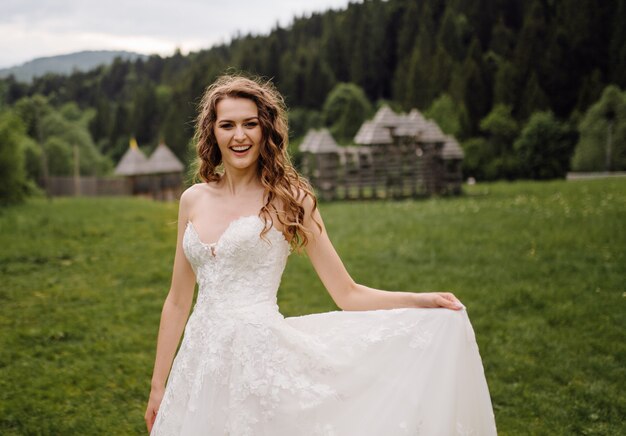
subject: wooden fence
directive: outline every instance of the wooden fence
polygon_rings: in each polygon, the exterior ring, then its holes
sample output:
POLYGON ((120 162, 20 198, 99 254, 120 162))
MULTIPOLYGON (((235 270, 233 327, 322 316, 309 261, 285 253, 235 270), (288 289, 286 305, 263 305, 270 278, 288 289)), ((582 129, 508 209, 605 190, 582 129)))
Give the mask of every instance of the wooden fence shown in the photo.
POLYGON ((107 177, 85 176, 76 177, 68 176, 49 176, 47 186, 43 180, 38 181, 41 187, 51 196, 140 196, 157 200, 172 201, 179 199, 183 189, 182 176, 178 174, 164 174, 160 175, 148 175, 129 177, 107 177))
MULTIPOLYGON (((47 191, 50 196, 101 196, 132 195, 132 187, 129 180, 125 178, 111 178, 91 176, 82 176, 77 178, 70 176, 50 176, 48 179, 47 191)), ((45 187, 45 183, 42 179, 39 184, 45 187)))

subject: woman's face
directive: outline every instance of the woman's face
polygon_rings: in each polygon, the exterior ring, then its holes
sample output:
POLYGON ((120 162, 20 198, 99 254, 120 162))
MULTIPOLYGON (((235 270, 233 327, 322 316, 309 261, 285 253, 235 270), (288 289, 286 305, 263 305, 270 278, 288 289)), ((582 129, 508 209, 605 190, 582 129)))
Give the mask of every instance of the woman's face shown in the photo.
POLYGON ((218 102, 216 106, 217 117, 214 128, 214 134, 221 152, 224 169, 241 170, 252 167, 256 168, 262 144, 262 132, 258 117, 258 109, 254 101, 244 98, 226 97, 218 102))

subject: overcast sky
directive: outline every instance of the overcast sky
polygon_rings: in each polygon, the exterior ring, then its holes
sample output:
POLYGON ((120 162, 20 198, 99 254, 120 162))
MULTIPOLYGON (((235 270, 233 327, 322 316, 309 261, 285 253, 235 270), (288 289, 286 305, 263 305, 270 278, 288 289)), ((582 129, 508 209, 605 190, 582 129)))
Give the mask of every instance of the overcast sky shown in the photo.
POLYGON ((148 54, 171 55, 178 46, 184 53, 208 47, 216 43, 229 41, 237 32, 268 33, 277 22, 284 26, 290 23, 293 17, 316 11, 344 8, 350 0, 234 0, 0 0, 0 68, 12 66, 39 57, 70 53, 75 51, 104 49, 125 50, 148 54))

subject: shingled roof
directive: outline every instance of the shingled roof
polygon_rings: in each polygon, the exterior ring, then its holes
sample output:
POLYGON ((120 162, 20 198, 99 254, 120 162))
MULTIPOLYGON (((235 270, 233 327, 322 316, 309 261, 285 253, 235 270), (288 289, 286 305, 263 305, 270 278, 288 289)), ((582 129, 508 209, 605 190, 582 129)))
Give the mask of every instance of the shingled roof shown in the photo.
POLYGON ((382 126, 387 127, 396 127, 403 122, 402 116, 396 113, 387 105, 382 105, 373 118, 373 122, 382 126))
POLYGON ((443 134, 434 122, 426 120, 423 116, 417 109, 413 109, 407 114, 401 114, 395 113, 388 105, 383 105, 377 112, 373 119, 362 124, 354 139, 355 143, 364 145, 377 144, 390 144, 394 142, 392 136, 410 136, 435 142, 442 141, 443 134))
POLYGON ((366 121, 361 126, 354 139, 354 143, 363 145, 376 144, 391 144, 393 141, 389 128, 374 121, 366 121))
POLYGON ((447 135, 445 137, 445 141, 444 145, 442 149, 442 159, 464 159, 464 152, 457 141, 453 136, 447 135))
POLYGON ((324 128, 318 130, 310 129, 305 136, 299 148, 301 152, 322 153, 330 153, 338 151, 340 148, 332 136, 328 129, 324 128))
POLYGON ((396 130, 395 134, 399 136, 418 136, 425 128, 426 119, 422 115, 418 110, 414 108, 410 113, 401 117, 401 121, 396 130))
POLYGON ((146 171, 153 174, 158 173, 169 173, 182 172, 184 169, 184 165, 164 143, 160 143, 150 156, 146 163, 146 171))
POLYGON ((428 142, 445 142, 446 138, 445 136, 439 127, 438 124, 430 120, 426 120, 424 124, 424 128, 420 133, 418 139, 419 141, 428 142))

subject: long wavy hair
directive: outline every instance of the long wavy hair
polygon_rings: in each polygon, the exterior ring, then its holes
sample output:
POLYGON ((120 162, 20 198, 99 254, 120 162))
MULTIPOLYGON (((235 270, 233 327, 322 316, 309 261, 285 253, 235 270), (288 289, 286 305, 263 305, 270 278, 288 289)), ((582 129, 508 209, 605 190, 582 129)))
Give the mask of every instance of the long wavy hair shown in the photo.
MULTIPOLYGON (((260 235, 263 238, 273 224, 272 211, 283 226, 286 238, 292 248, 298 250, 308 243, 307 230, 303 225, 305 210, 302 204, 308 196, 313 200, 312 212, 317 208, 317 201, 312 188, 306 179, 299 175, 292 164, 287 150, 288 144, 288 124, 284 99, 270 81, 230 74, 220 76, 214 83, 207 87, 199 106, 199 114, 196 121, 195 135, 197 158, 196 178, 206 182, 220 181, 223 173, 222 156, 214 132, 217 117, 216 108, 218 102, 227 97, 244 98, 254 101, 258 110, 258 118, 262 133, 262 140, 258 162, 258 174, 264 190, 264 205, 258 215, 264 219, 265 226, 260 235)), ((320 230, 320 224, 315 221, 320 230)))

